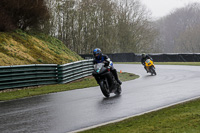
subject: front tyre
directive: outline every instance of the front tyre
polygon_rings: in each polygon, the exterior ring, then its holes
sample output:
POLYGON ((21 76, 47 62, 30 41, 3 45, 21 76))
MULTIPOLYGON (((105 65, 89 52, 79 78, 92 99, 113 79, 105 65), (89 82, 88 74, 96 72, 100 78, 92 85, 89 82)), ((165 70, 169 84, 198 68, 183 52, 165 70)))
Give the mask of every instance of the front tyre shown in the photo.
POLYGON ((117 89, 114 93, 117 95, 120 95, 122 91, 120 84, 117 89))
POLYGON ((110 95, 109 89, 106 83, 104 82, 106 81, 100 81, 100 84, 99 84, 102 92, 104 96, 108 98, 110 95))
POLYGON ((151 75, 154 75, 152 74, 156 75, 155 67, 152 66, 151 69, 151 75))

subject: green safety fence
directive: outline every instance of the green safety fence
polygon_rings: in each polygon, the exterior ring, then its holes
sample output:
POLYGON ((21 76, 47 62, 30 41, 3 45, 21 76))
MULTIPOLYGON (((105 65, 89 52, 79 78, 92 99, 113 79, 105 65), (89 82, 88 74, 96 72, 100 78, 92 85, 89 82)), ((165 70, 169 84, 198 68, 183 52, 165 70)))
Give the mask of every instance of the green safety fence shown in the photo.
POLYGON ((91 59, 89 60, 84 60, 70 63, 62 65, 52 64, 41 64, 25 65, 5 66, 0 66, 0 90, 6 89, 19 88, 35 86, 41 85, 58 84, 62 84, 70 82, 81 78, 86 77, 91 75, 93 70, 93 64, 91 59))
POLYGON ((84 61, 79 61, 75 62, 62 65, 58 66, 58 82, 61 83, 67 83, 81 78, 86 77, 91 75, 93 70, 93 64, 92 60, 82 60, 84 61))

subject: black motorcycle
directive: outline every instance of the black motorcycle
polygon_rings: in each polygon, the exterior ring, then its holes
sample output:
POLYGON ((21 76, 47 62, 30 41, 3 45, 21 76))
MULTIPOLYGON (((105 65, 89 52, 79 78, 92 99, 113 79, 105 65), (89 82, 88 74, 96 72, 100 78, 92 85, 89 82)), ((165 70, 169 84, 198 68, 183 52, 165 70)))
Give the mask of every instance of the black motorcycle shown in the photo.
POLYGON ((116 95, 120 95, 122 90, 121 89, 121 85, 118 83, 110 70, 110 68, 105 66, 105 64, 103 63, 98 63, 94 65, 94 70, 93 75, 94 75, 99 78, 99 84, 102 92, 104 96, 108 98, 110 95, 110 93, 115 93, 116 95))

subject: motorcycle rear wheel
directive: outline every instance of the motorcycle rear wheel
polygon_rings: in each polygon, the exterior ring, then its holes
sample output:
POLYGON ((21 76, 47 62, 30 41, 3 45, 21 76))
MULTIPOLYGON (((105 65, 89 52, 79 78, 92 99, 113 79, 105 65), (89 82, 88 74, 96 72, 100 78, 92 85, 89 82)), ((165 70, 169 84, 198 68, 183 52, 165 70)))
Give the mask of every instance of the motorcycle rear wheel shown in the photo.
POLYGON ((101 81, 99 85, 100 85, 101 90, 104 96, 108 98, 110 95, 109 89, 107 85, 104 81, 101 81))

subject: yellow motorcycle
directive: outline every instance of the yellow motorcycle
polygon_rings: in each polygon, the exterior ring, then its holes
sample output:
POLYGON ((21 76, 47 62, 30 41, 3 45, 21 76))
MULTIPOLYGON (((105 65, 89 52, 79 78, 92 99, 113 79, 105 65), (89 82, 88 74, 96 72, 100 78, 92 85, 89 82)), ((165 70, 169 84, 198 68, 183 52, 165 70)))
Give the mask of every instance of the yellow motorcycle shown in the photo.
POLYGON ((153 74, 156 75, 155 66, 152 60, 148 59, 145 61, 145 64, 147 71, 151 73, 152 76, 153 74))

